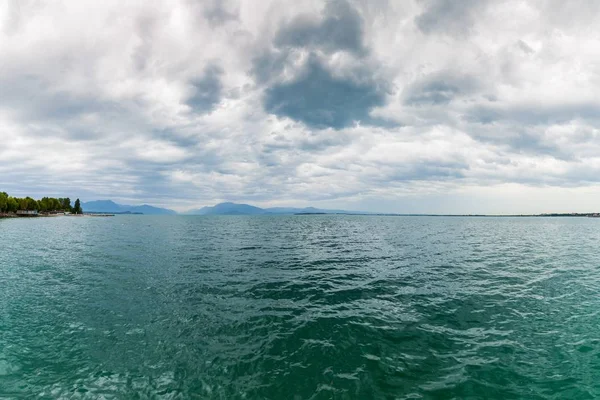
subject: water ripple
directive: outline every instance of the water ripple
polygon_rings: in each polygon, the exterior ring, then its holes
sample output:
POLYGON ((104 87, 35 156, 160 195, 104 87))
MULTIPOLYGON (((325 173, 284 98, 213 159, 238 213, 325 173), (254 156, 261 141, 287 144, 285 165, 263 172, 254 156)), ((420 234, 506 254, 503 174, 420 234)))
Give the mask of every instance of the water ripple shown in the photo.
POLYGON ((82 399, 113 398, 317 399, 518 398, 537 399, 600 398, 600 339, 596 333, 600 320, 600 257, 597 251, 600 228, 597 220, 566 218, 440 218, 332 216, 260 217, 151 217, 125 216, 112 219, 74 219, 0 220, 0 398, 82 399))

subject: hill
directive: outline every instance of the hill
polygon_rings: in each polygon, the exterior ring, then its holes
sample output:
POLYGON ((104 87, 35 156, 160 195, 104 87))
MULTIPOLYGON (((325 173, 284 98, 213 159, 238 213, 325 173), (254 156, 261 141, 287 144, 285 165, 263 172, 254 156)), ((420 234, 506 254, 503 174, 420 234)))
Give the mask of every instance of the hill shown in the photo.
POLYGON ((186 212, 187 215, 282 215, 305 214, 369 214, 365 212, 358 212, 339 210, 322 209, 311 207, 302 208, 286 207, 261 208, 246 204, 241 204, 229 202, 221 203, 214 206, 208 206, 186 212))
POLYGON ((214 206, 209 206, 194 210, 190 210, 185 214, 192 215, 259 215, 268 213, 264 209, 246 204, 239 204, 228 202, 224 202, 226 203, 221 203, 214 206))
POLYGON ((96 201, 91 201, 82 204, 83 211, 86 212, 109 213, 140 213, 146 215, 173 215, 178 214, 174 211, 169 209, 154 207, 146 204, 139 206, 123 205, 116 203, 111 200, 100 200, 96 201))

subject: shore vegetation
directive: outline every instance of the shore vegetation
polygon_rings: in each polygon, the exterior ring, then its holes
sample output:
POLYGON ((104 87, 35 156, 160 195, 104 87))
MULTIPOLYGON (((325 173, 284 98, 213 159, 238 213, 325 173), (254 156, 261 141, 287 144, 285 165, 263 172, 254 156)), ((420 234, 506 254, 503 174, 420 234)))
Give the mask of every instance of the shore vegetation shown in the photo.
POLYGON ((36 211, 40 213, 65 213, 82 214, 83 212, 79 199, 76 200, 74 206, 72 206, 70 198, 61 198, 43 197, 42 199, 36 200, 30 197, 19 198, 11 196, 5 192, 0 192, 0 213, 9 214, 16 213, 19 211, 36 211))

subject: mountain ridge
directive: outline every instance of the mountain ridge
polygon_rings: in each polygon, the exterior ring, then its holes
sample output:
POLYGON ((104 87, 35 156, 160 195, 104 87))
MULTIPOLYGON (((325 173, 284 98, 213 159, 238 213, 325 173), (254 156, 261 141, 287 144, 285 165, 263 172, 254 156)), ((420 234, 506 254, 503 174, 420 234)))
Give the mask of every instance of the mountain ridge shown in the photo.
POLYGON ((222 202, 224 203, 219 203, 213 206, 206 206, 199 209, 195 209, 185 212, 186 215, 256 215, 265 214, 264 209, 247 204, 234 203, 230 202, 222 202))
POLYGON ((136 206, 119 204, 111 200, 97 200, 82 203, 83 212, 96 213, 134 213, 148 215, 175 215, 179 214, 184 215, 283 215, 306 214, 363 214, 365 215, 373 213, 358 211, 350 211, 338 209, 323 209, 310 206, 308 207, 271 207, 263 208, 244 203, 224 202, 209 206, 189 210, 179 213, 170 209, 156 207, 146 204, 136 206))
POLYGON ((146 215, 175 215, 178 213, 173 210, 151 206, 147 204, 136 206, 118 204, 111 200, 96 200, 93 201, 82 203, 82 207, 83 211, 93 213, 97 212, 100 213, 138 213, 146 215))
POLYGON ((219 203, 213 206, 208 206, 197 209, 189 210, 182 214, 189 215, 283 215, 306 214, 371 214, 367 212, 341 210, 337 209, 323 209, 312 207, 274 207, 262 208, 242 203, 223 202, 225 203, 219 203))

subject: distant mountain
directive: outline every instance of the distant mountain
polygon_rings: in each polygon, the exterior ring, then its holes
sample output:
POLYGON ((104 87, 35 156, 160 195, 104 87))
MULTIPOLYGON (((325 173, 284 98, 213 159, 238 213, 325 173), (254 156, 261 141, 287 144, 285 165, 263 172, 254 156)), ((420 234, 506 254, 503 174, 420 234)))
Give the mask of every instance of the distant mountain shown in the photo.
MULTIPOLYGON (((204 207, 183 213, 189 215, 283 215, 306 214, 371 214, 366 212, 326 209, 321 209, 313 207, 298 208, 294 207, 281 207, 261 208, 247 204, 241 204, 229 202, 225 202, 210 206, 204 207)), ((82 203, 83 212, 108 213, 118 213, 122 214, 127 213, 133 214, 133 213, 149 215, 175 215, 178 213, 169 209, 154 207, 146 204, 139 206, 124 205, 116 203, 111 200, 100 200, 82 203)))
POLYGON ((134 213, 141 213, 147 215, 176 215, 177 213, 176 211, 169 209, 154 207, 149 205, 143 204, 145 205, 131 207, 130 211, 134 213))
POLYGON ((312 207, 301 208, 287 207, 283 207, 261 208, 246 204, 240 204, 228 202, 222 203, 213 206, 200 208, 200 209, 191 210, 185 213, 189 215, 282 215, 305 214, 325 213, 326 214, 370 214, 365 212, 358 212, 339 210, 320 209, 312 207))
POLYGON ((344 210, 326 209, 321 209, 313 207, 298 208, 288 207, 273 207, 264 209, 267 213, 274 214, 300 214, 315 213, 338 214, 368 214, 365 212, 357 212, 344 210))
POLYGON ((304 208, 284 207, 273 207, 269 208, 266 208, 265 211, 272 214, 293 214, 307 212, 318 212, 318 209, 317 209, 313 207, 304 208))
POLYGON ((173 215, 177 214, 175 211, 168 209, 154 207, 146 204, 139 206, 121 205, 109 200, 101 200, 97 201, 92 201, 81 204, 84 212, 113 213, 139 213, 147 215, 173 215))
POLYGON ((190 210, 185 214, 194 215, 255 215, 266 214, 267 212, 263 209, 253 206, 246 204, 239 204, 228 202, 224 203, 221 203, 214 206, 205 207, 195 210, 190 210))
POLYGON ((82 207, 84 212, 105 212, 109 213, 122 212, 129 211, 125 207, 114 202, 110 200, 100 200, 87 202, 82 203, 82 207))

